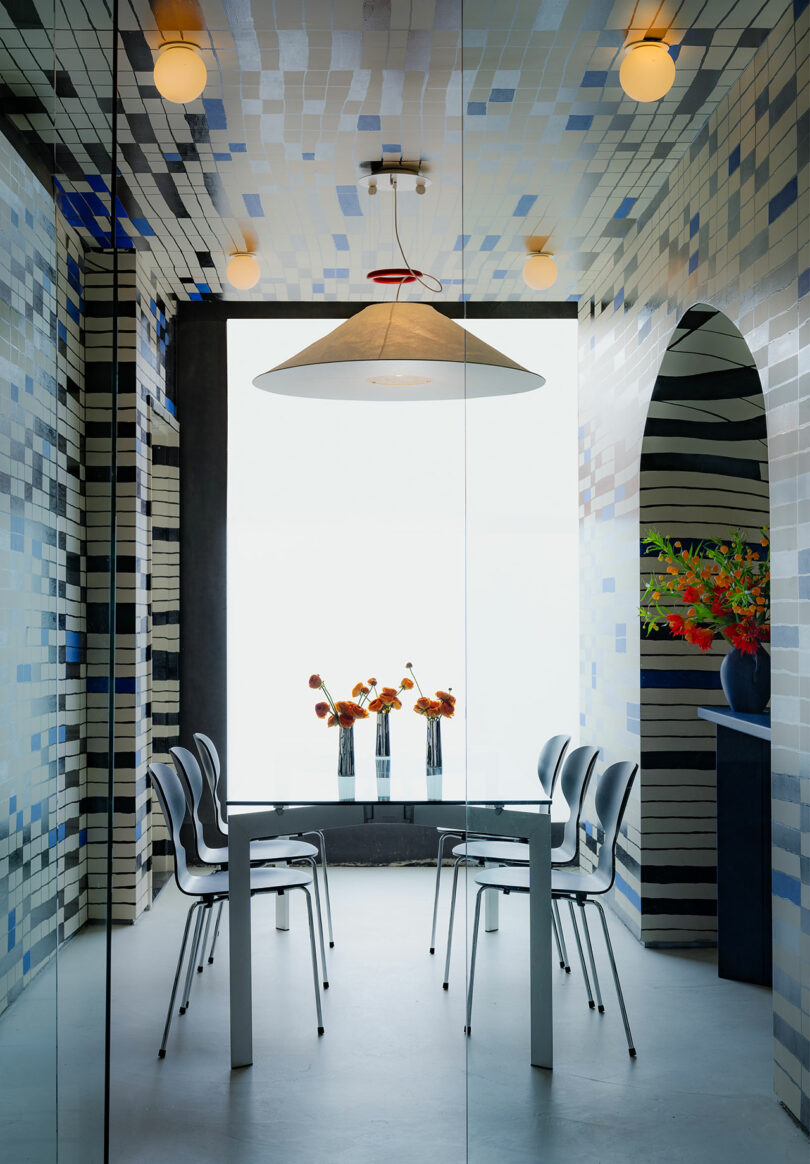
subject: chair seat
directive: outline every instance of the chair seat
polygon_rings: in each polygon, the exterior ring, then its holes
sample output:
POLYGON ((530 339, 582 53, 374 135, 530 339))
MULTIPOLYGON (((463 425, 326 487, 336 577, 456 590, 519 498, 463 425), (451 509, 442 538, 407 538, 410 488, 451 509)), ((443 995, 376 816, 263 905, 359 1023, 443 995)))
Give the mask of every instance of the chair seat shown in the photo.
POLYGON ((475 874, 475 883, 489 888, 526 893, 530 892, 530 872, 526 866, 491 868, 475 874))
MULTIPOLYGON (((291 869, 251 869, 250 878, 251 894, 277 891, 310 885, 312 878, 308 872, 291 869)), ((229 894, 229 875, 227 871, 218 871, 207 875, 188 873, 178 880, 182 892, 192 896, 223 896, 229 894)))
POLYGON ((268 862, 279 860, 291 860, 309 858, 317 858, 318 854, 317 847, 307 842, 287 839, 270 839, 251 841, 250 852, 251 862, 261 861, 268 862))
MULTIPOLYGON (((452 851, 453 857, 467 856, 472 859, 519 864, 529 862, 529 845, 523 842, 498 840, 484 840, 469 841, 455 846, 452 851)), ((557 855, 557 847, 555 844, 555 832, 559 832, 561 840, 562 824, 558 829, 554 828, 557 822, 552 822, 551 832, 553 845, 551 855, 552 862, 563 859, 562 855, 557 855)))
POLYGON ((611 880, 607 874, 597 869, 590 873, 582 873, 570 870, 552 869, 552 893, 561 894, 575 894, 598 895, 609 891, 611 880))
MULTIPOLYGON (((578 894, 597 895, 606 892, 609 887, 608 879, 597 871, 590 873, 580 873, 564 870, 552 870, 552 894, 578 894)), ((475 878, 476 884, 497 889, 528 893, 530 888, 530 872, 525 865, 487 869, 476 874, 475 878)))

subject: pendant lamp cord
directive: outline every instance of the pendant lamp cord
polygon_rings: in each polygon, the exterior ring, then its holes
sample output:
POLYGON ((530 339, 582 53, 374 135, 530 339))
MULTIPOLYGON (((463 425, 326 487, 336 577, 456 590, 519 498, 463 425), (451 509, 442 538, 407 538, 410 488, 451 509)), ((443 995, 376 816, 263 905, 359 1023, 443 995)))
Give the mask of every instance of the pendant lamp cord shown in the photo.
MULTIPOLYGON (((405 254, 400 238, 398 228, 397 185, 395 175, 392 179, 393 193, 393 220, 395 237, 403 263, 415 280, 423 286, 427 291, 439 294, 443 289, 441 281, 435 276, 427 273, 419 275, 409 262, 405 254), (424 281, 429 279, 431 283, 424 281)), ((395 302, 398 302, 402 285, 398 283, 395 302)))

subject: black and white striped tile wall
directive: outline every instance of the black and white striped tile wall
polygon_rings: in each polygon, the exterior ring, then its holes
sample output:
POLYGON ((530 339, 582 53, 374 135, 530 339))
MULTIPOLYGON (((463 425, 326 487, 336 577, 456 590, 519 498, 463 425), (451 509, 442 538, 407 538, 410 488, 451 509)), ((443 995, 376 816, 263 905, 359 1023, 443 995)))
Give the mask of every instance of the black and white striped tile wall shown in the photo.
MULTIPOLYGON (((765 405, 753 358, 737 328, 721 313, 700 304, 686 313, 673 335, 654 386, 645 427, 640 462, 640 534, 655 527, 686 545, 740 527, 756 545, 770 520, 765 405)), ((644 859, 635 880, 642 907, 641 939, 648 944, 714 943, 716 939, 716 815, 714 726, 696 717, 699 705, 726 705, 719 684, 719 668, 728 646, 721 640, 706 654, 662 629, 641 639, 640 744, 644 859)), ((660 566, 657 559, 643 554, 639 566, 642 586, 660 566)))
MULTIPOLYGON (((810 356, 810 240, 808 49, 810 10, 806 0, 796 0, 755 56, 754 61, 698 135, 656 199, 623 240, 620 250, 593 269, 592 295, 581 302, 580 435, 582 733, 605 747, 604 759, 642 758, 641 653, 638 615, 641 454, 654 386, 676 327, 690 308, 704 302, 723 311, 743 335, 761 377, 767 417, 773 576, 772 660, 774 1067, 776 1094, 805 1125, 810 1125, 810 803, 810 542, 808 450, 810 391, 805 374, 810 356)), ((640 889, 652 831, 644 810, 648 773, 641 771, 620 842, 620 876, 613 904, 637 936, 649 923, 640 889)))

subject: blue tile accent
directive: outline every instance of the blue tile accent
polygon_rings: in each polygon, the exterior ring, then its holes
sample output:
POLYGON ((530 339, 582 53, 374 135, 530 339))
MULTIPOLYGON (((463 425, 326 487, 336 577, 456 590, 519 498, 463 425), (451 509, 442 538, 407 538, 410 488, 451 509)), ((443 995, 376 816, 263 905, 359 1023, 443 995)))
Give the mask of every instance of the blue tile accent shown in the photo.
POLYGON ((669 54, 673 60, 673 61, 677 62, 680 52, 681 45, 669 45, 668 50, 669 54))
POLYGON ((496 103, 510 103, 514 100, 515 90, 512 88, 492 88, 489 98, 489 102, 496 103))
POLYGON ((597 520, 601 521, 612 520, 615 515, 615 508, 612 503, 597 511, 597 520))
POLYGON ((774 647, 793 648, 797 648, 799 645, 798 626, 772 625, 771 632, 771 641, 774 647))
POLYGON ((115 693, 120 694, 135 694, 137 690, 136 683, 136 678, 124 678, 120 677, 115 679, 115 693))
POLYGON ((616 873, 615 884, 617 888, 634 906, 640 912, 641 910, 641 900, 639 894, 633 890, 619 873, 616 873))
POLYGON ((323 273, 323 277, 326 279, 349 279, 349 268, 324 268, 323 273))
POLYGON ((741 148, 738 144, 730 153, 728 161, 728 173, 730 177, 740 166, 741 154, 741 148))
POLYGON ((181 162, 182 160, 180 153, 175 151, 176 152, 164 152, 164 160, 172 162, 181 162))
POLYGON ((492 251, 497 245, 501 238, 501 235, 487 235, 482 242, 480 249, 482 251, 492 251))
POLYGON ((246 143, 239 143, 229 142, 228 147, 231 153, 247 153, 247 147, 246 143))
POLYGON ((605 70, 588 70, 585 73, 580 87, 591 87, 600 88, 604 87, 607 82, 608 72, 605 70))
POLYGON ((101 175, 95 174, 84 174, 84 179, 93 191, 97 193, 107 192, 108 189, 104 179, 101 175))
POLYGON ((48 847, 50 848, 54 847, 57 843, 58 839, 58 830, 55 828, 49 830, 48 837, 48 847))
POLYGON ((509 271, 502 269, 498 269, 492 272, 493 279, 504 279, 507 275, 509 271))
POLYGON ((16 671, 17 677, 16 679, 17 683, 26 683, 32 681, 32 665, 30 664, 18 664, 16 671))
POLYGON ((690 239, 698 232, 700 223, 700 215, 698 211, 690 220, 689 227, 689 233, 690 239))
POLYGON ((565 129, 568 131, 586 131, 590 129, 593 121, 593 115, 588 115, 570 114, 565 129))
POLYGON ((454 251, 463 251, 469 241, 470 237, 469 235, 458 235, 453 248, 454 251))
POLYGON ((15 795, 9 798, 9 815, 14 815, 17 810, 17 796, 15 795))
POLYGON ((613 217, 617 219, 622 219, 628 216, 633 206, 638 199, 634 197, 625 197, 614 214, 613 217))
POLYGON ((689 258, 688 270, 689 274, 694 273, 698 266, 699 260, 699 254, 696 250, 689 258))
POLYGON ((644 689, 671 689, 720 690, 721 686, 719 672, 708 672, 688 670, 663 670, 642 668, 640 674, 640 686, 644 689))
POLYGON ((794 905, 801 905, 801 885, 799 879, 776 870, 772 870, 772 890, 775 896, 791 901, 794 905))
POLYGON ((623 305, 624 301, 625 288, 621 287, 615 296, 613 302, 613 310, 616 311, 623 305))
POLYGON ((200 292, 210 294, 211 290, 209 283, 196 283, 195 285, 200 292))
POLYGON ((97 676, 86 678, 86 692, 91 693, 106 694, 109 690, 109 684, 108 677, 104 676, 97 676))
POLYGON ((579 718, 580 726, 586 726, 586 718, 585 713, 580 712, 579 718))
POLYGON ((602 577, 601 588, 603 593, 615 593, 615 577, 602 577))
POLYGON ((29 972, 31 967, 31 956, 30 952, 26 952, 23 956, 23 973, 25 974, 29 972))
POLYGON ((337 251, 349 251, 349 243, 347 235, 343 234, 333 234, 332 237, 337 251))
POLYGON ((379 115, 362 114, 358 116, 357 127, 357 131, 379 131, 381 128, 381 120, 379 115))
POLYGON ((84 847, 87 843, 87 828, 82 828, 79 832, 79 847, 84 847))
POLYGON ((221 130, 227 130, 227 121, 224 103, 221 99, 203 97, 203 104, 210 129, 221 130))
POLYGON ((143 237, 151 237, 155 235, 155 233, 146 219, 141 217, 137 217, 130 220, 133 226, 143 237))
POLYGON ((249 215, 252 217, 264 217, 264 213, 260 195, 256 194, 243 194, 243 200, 249 215))
POLYGON ((342 212, 346 217, 362 216, 357 189, 355 185, 343 185, 335 187, 342 212))
POLYGON ((473 102, 471 101, 467 103, 467 116, 484 116, 486 113, 486 103, 482 102, 473 102))
POLYGON ((524 194, 518 201, 512 216, 515 217, 526 217, 536 201, 538 196, 531 194, 524 194))
MULTIPOLYGON (((214 152, 213 155, 214 160, 218 162, 227 162, 232 161, 232 154, 229 152, 214 152)), ((306 160, 307 155, 303 155, 306 160)), ((312 155, 312 160, 314 160, 314 155, 312 155)))
POLYGON ((397 143, 383 143, 382 148, 382 153, 387 153, 402 154, 402 145, 397 143))
POLYGON ((769 202, 769 215, 768 220, 771 225, 790 206, 797 200, 797 178, 793 177, 786 184, 769 202))
POLYGON ((9 912, 8 917, 8 930, 14 929, 16 922, 16 908, 12 908, 9 912))
POLYGON ((315 282, 312 286, 313 294, 323 294, 325 291, 325 286, 323 283, 319 283, 315 282))
POLYGON ((23 826, 24 815, 22 811, 18 811, 16 814, 16 818, 15 829, 17 831, 22 830, 23 826))
POLYGON ((798 297, 800 298, 807 294, 810 289, 810 268, 806 268, 799 274, 798 281, 798 297))

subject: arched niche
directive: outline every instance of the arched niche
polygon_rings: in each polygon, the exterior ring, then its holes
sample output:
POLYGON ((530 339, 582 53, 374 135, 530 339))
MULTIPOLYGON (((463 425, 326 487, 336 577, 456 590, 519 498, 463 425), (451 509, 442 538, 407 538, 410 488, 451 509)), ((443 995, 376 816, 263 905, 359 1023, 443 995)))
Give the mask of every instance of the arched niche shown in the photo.
MULTIPOLYGON (((653 527, 686 545, 739 527, 757 541, 761 527, 769 525, 768 463, 765 406, 759 375, 749 348, 735 325, 721 311, 701 302, 687 311, 674 331, 656 379, 644 433, 640 470, 640 537, 653 527)), ((654 945, 716 944, 716 814, 714 726, 696 717, 699 705, 726 705, 719 682, 719 668, 729 645, 720 640, 705 654, 662 629, 641 639, 641 853, 642 941, 654 945)), ((642 546, 640 568, 642 589, 658 560, 644 555, 642 546)))

